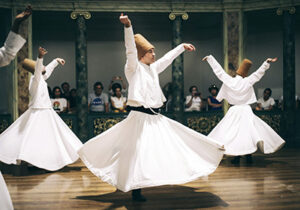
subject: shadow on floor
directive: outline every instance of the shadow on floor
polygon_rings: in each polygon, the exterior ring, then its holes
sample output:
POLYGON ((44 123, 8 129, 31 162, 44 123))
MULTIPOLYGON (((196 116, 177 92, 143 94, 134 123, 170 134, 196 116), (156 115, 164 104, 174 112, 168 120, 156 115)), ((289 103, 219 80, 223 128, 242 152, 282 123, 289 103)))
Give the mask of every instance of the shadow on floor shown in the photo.
POLYGON ((184 186, 162 186, 160 187, 147 188, 142 190, 142 194, 147 198, 147 202, 135 202, 131 200, 131 192, 124 193, 120 191, 116 191, 112 193, 90 196, 77 196, 75 199, 89 200, 94 201, 106 203, 112 203, 112 205, 105 209, 114 209, 124 207, 129 210, 142 209, 189 209, 204 208, 215 207, 219 206, 226 207, 229 205, 218 196, 212 193, 206 192, 197 192, 198 189, 184 186))

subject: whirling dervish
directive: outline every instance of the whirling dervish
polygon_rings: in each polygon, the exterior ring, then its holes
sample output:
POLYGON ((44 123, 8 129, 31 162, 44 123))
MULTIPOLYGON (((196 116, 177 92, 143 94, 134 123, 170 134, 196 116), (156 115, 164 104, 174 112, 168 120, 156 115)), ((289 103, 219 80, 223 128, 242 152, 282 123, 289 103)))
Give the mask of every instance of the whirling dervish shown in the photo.
POLYGON ((39 47, 39 54, 36 62, 29 59, 25 59, 22 64, 24 69, 33 72, 34 70, 34 75, 31 79, 29 86, 29 91, 31 96, 31 100, 29 104, 29 109, 25 112, 8 128, 0 135, 0 161, 1 161, 7 164, 17 164, 18 161, 24 161, 37 167, 51 171, 55 171, 67 165, 75 162, 79 157, 76 151, 82 146, 81 142, 71 130, 52 108, 46 81, 52 73, 55 67, 59 64, 64 65, 65 61, 63 59, 59 58, 54 59, 51 63, 46 66, 43 66, 43 58, 47 51, 43 48, 39 47))
POLYGON ((273 129, 262 120, 254 114, 250 106, 257 101, 253 86, 257 82, 261 79, 269 68, 271 62, 276 62, 277 58, 269 58, 260 66, 261 67, 249 76, 247 76, 252 63, 249 59, 244 59, 237 71, 235 77, 228 75, 212 55, 203 58, 204 62, 206 60, 211 67, 216 76, 223 82, 223 84, 216 98, 220 102, 225 99, 232 105, 224 117, 212 131, 208 136, 217 140, 224 145, 226 150, 223 154, 234 156, 236 156, 232 162, 238 164, 240 160, 240 155, 246 155, 247 161, 248 163, 252 163, 252 159, 251 154, 255 152, 258 146, 262 152, 266 154, 273 153, 283 146, 285 142, 273 129))

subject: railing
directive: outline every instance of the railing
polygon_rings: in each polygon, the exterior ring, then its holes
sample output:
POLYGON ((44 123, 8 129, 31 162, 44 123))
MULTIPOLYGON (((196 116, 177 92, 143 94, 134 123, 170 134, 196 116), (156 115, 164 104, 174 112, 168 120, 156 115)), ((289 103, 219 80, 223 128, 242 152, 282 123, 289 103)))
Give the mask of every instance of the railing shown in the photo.
POLYGON ((119 113, 93 113, 88 115, 88 134, 89 138, 91 138, 107 130, 113 126, 127 117, 127 114, 119 113))
MULTIPOLYGON (((217 124, 223 117, 223 111, 209 111, 205 112, 184 112, 184 124, 189 127, 205 135, 209 134, 210 132, 217 124)), ((112 113, 91 113, 88 117, 88 134, 89 138, 91 138, 102 133, 127 117, 128 114, 112 113)), ((281 126, 282 120, 282 111, 255 111, 255 114, 258 116, 273 128, 277 133, 281 134, 282 132, 281 126)), ((78 125, 77 116, 74 114, 61 114, 60 116, 69 127, 76 134, 78 134, 78 125)), ((2 133, 12 122, 10 114, 0 114, 0 133, 2 133)), ((172 113, 162 113, 162 114, 172 119, 172 113)), ((295 113, 300 119, 300 111, 295 113)), ((295 131, 296 135, 300 135, 300 131, 295 131)), ((300 120, 297 120, 298 125, 300 120)))
POLYGON ((0 114, 0 133, 1 133, 8 128, 11 123, 12 123, 12 119, 10 114, 0 114))

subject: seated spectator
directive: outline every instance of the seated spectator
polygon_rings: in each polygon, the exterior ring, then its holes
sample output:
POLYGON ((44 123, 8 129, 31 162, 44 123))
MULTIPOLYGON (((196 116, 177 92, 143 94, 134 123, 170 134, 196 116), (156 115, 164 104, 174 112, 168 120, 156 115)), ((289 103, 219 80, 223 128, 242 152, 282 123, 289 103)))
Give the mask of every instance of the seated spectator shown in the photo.
POLYGON ((94 85, 94 93, 89 94, 88 103, 89 110, 93 112, 108 112, 109 110, 108 100, 108 96, 107 94, 102 92, 103 90, 103 86, 101 82, 96 82, 94 85))
POLYGON ((114 95, 114 93, 112 89, 112 85, 114 84, 118 84, 122 85, 121 90, 122 95, 126 95, 127 89, 126 83, 121 76, 114 76, 112 79, 110 84, 109 85, 109 91, 110 95, 114 95))
POLYGON ((275 100, 271 97, 272 93, 272 90, 269 88, 267 88, 264 90, 263 97, 259 98, 259 100, 257 102, 256 108, 254 109, 259 110, 272 110, 274 105, 275 105, 275 100))
POLYGON ((215 85, 211 85, 209 88, 209 90, 210 94, 212 95, 207 98, 208 106, 208 110, 222 110, 222 103, 217 100, 216 98, 219 90, 215 85))
POLYGON ((54 86, 52 93, 53 93, 53 97, 51 99, 52 106, 54 110, 58 113, 68 112, 67 111, 67 106, 68 108, 67 101, 66 99, 61 97, 61 91, 60 87, 56 86, 55 88, 54 86))
POLYGON ((186 107, 185 111, 200 111, 201 109, 202 102, 201 98, 201 94, 202 93, 198 92, 198 88, 196 86, 192 86, 189 89, 189 93, 190 91, 191 95, 186 96, 185 107, 186 107))
POLYGON ((70 113, 75 113, 76 111, 76 95, 77 97, 76 93, 76 89, 71 89, 70 94, 69 101, 68 105, 69 103, 69 108, 68 108, 70 113))
POLYGON ((62 98, 66 98, 68 101, 70 98, 70 87, 69 83, 65 82, 61 84, 62 92, 62 98))
POLYGON ((113 94, 110 98, 111 102, 112 111, 116 113, 122 112, 126 112, 126 97, 123 96, 121 91, 122 89, 121 85, 118 83, 114 83, 112 86, 113 94))

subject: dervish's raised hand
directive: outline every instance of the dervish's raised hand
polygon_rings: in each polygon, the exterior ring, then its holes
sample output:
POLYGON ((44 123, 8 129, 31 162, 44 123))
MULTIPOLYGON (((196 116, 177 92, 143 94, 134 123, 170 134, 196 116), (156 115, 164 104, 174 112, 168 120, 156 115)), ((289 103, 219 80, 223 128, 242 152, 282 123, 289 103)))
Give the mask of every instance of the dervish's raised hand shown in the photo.
POLYGON ((209 56, 205 56, 202 60, 202 61, 206 61, 208 57, 209 56))
POLYGON ((130 27, 131 26, 131 22, 127 15, 123 15, 123 14, 122 12, 119 18, 121 23, 124 24, 125 27, 130 27))
POLYGON ((30 5, 28 5, 23 12, 17 15, 15 19, 15 21, 20 22, 21 22, 27 19, 32 13, 32 9, 30 5))
POLYGON ((269 63, 273 62, 271 63, 273 63, 277 61, 277 57, 273 58, 268 58, 266 61, 269 63))
POLYGON ((56 58, 57 62, 61 64, 63 66, 65 64, 65 60, 61 58, 56 58))
POLYGON ((47 50, 41 47, 39 47, 39 56, 37 57, 42 58, 43 58, 44 55, 48 53, 47 50))
POLYGON ((25 10, 21 13, 17 15, 15 19, 11 29, 14 33, 18 33, 20 24, 29 17, 32 13, 32 9, 30 5, 28 5, 25 10))
POLYGON ((188 43, 184 43, 184 49, 188 51, 195 51, 196 49, 192 44, 188 43))

